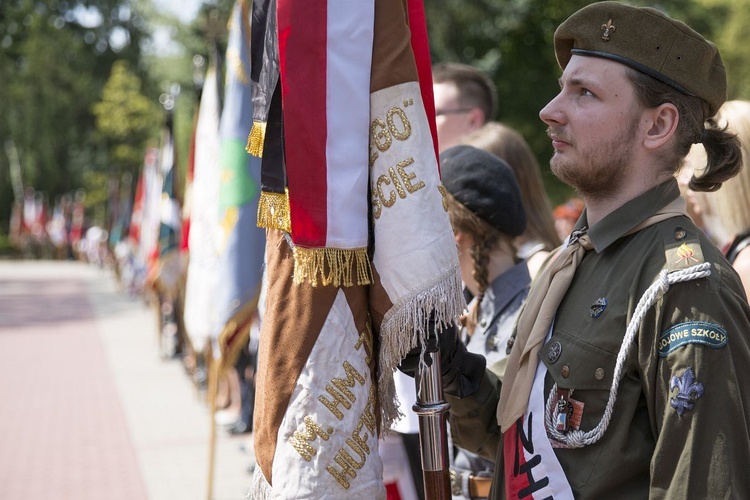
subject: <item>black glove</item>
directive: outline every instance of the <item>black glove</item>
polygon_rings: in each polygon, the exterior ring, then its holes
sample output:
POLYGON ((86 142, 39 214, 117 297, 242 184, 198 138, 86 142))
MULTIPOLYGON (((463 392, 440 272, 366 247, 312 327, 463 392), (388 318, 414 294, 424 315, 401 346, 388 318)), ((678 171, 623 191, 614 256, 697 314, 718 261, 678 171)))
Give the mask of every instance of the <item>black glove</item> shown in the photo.
MULTIPOLYGON (((442 383, 444 393, 461 398, 471 395, 478 389, 484 374, 486 363, 484 356, 467 351, 465 345, 458 339, 458 331, 455 325, 450 325, 437 331, 435 322, 431 319, 428 326, 428 334, 425 353, 425 362, 430 367, 432 361, 430 353, 440 352, 442 383)), ((414 378, 418 370, 422 348, 421 344, 409 351, 398 367, 400 371, 414 378)))

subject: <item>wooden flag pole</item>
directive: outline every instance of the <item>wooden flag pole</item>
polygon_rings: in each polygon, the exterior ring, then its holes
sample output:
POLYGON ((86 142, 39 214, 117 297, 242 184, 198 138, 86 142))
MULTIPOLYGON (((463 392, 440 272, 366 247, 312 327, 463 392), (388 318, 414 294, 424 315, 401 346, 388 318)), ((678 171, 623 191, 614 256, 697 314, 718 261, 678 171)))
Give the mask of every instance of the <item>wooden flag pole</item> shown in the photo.
POLYGON ((218 387, 218 380, 220 373, 220 368, 222 364, 222 356, 215 360, 209 351, 211 362, 208 374, 208 394, 210 409, 210 430, 209 453, 208 465, 207 488, 207 500, 211 500, 213 496, 213 483, 215 463, 216 437, 215 415, 216 411, 216 398, 218 387))

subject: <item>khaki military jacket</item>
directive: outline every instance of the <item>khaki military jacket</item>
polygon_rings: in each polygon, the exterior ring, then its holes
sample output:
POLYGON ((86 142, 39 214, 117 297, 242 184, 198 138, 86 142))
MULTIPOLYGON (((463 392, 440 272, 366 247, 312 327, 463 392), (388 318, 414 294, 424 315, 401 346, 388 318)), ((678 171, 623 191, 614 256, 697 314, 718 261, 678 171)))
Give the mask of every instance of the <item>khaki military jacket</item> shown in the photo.
MULTIPOLYGON (((556 381, 559 387, 573 390, 571 397, 585 404, 579 428, 587 432, 599 423, 608 400, 616 359, 629 321, 640 298, 661 271, 681 269, 703 261, 712 263, 711 276, 672 285, 648 311, 629 350, 609 428, 598 443, 578 449, 554 449, 576 498, 659 498, 682 499, 750 498, 750 310, 739 278, 720 252, 687 217, 675 217, 628 235, 636 226, 680 195, 674 181, 658 186, 618 209, 588 230, 595 249, 586 253, 558 310, 552 334, 540 352, 540 362, 546 364, 545 395, 556 381)), ((447 397, 452 406, 450 418, 453 439, 461 446, 487 457, 496 457, 497 466, 491 498, 504 498, 501 438, 495 415, 501 384, 496 376, 487 370, 475 395, 462 399, 447 397)), ((586 225, 585 212, 576 228, 586 225)))

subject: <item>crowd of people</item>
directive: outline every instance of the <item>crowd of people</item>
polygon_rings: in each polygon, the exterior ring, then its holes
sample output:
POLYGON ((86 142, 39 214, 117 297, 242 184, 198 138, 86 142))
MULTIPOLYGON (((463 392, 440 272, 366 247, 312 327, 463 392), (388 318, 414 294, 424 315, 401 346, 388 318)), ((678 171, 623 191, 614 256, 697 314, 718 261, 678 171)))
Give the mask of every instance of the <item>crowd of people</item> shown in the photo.
POLYGON ((58 197, 51 208, 46 194, 30 186, 25 189, 23 198, 15 201, 12 206, 9 235, 11 243, 23 258, 32 259, 56 259, 60 260, 79 259, 98 265, 109 264, 110 256, 108 249, 108 231, 101 226, 89 223, 85 216, 85 191, 81 189, 71 193, 66 193, 58 197))

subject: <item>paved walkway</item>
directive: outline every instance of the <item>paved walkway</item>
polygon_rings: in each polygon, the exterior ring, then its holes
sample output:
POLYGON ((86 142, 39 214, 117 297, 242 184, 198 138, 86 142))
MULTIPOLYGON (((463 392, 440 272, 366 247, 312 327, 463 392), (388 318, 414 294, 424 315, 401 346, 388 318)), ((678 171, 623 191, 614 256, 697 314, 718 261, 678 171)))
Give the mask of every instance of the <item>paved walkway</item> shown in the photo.
MULTIPOLYGON (((112 273, 83 263, 67 262, 0 261, 0 500, 141 500, 206 499, 209 449, 209 412, 178 360, 161 361, 157 351, 156 314, 139 299, 131 299, 118 290, 112 273)), ((249 437, 230 437, 218 429, 213 495, 215 500, 244 500, 252 478, 246 470, 253 462, 249 437)))

